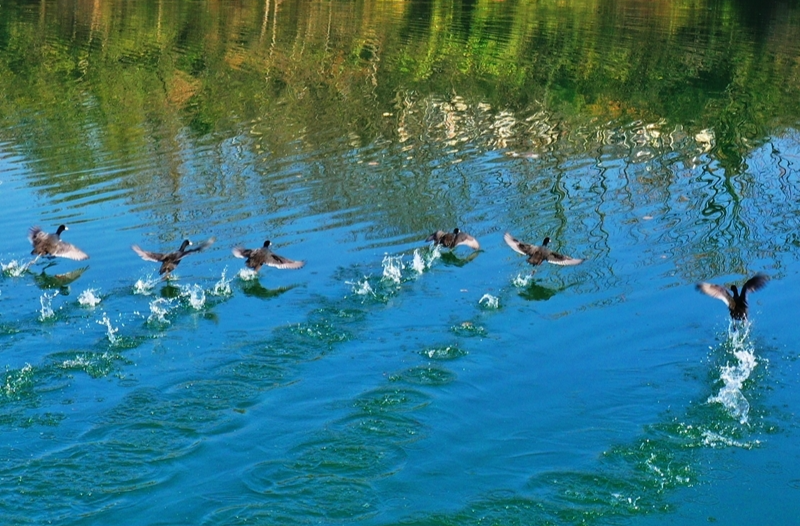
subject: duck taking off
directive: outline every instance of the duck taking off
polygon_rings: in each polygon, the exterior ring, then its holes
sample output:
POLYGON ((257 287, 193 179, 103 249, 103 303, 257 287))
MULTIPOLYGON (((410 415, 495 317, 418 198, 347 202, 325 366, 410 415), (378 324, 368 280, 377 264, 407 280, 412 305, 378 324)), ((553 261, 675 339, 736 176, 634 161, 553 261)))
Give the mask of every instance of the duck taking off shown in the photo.
POLYGON ((709 296, 723 301, 728 307, 731 318, 735 320, 747 320, 748 314, 747 293, 756 291, 764 287, 770 279, 766 276, 761 274, 757 274, 746 281, 739 292, 736 285, 730 285, 731 292, 721 286, 708 283, 700 283, 696 285, 697 290, 702 292, 709 296))
POLYGON ((28 237, 33 246, 32 255, 37 255, 31 264, 35 262, 41 255, 49 258, 60 257, 76 260, 84 260, 90 258, 87 254, 75 246, 60 239, 61 232, 68 230, 67 225, 61 224, 53 235, 42 231, 41 227, 35 226, 29 229, 28 237))
POLYGON ((263 265, 274 267, 280 269, 298 269, 304 266, 305 262, 292 260, 276 254, 268 250, 271 244, 271 240, 266 240, 261 248, 255 249, 248 249, 241 247, 235 247, 232 251, 236 257, 246 259, 245 264, 248 267, 258 272, 263 265))
POLYGON ((517 253, 528 256, 527 262, 534 266, 537 266, 546 261, 552 264, 567 266, 571 266, 583 263, 583 259, 572 258, 550 250, 547 246, 550 241, 550 237, 545 237, 541 246, 529 244, 520 241, 513 237, 510 233, 506 232, 504 236, 505 243, 517 253))
POLYGON ((441 230, 438 230, 429 235, 426 239, 427 243, 433 241, 436 245, 440 245, 452 250, 459 245, 466 245, 476 250, 480 250, 480 245, 476 238, 456 228, 451 232, 445 232, 441 230))
POLYGON ((215 239, 213 237, 201 243, 195 248, 186 250, 188 246, 192 245, 192 241, 185 239, 177 251, 166 253, 162 253, 147 251, 142 249, 137 245, 130 246, 143 260, 162 263, 158 274, 164 274, 164 279, 168 278, 170 274, 177 266, 184 257, 190 254, 204 250, 214 243, 215 239))

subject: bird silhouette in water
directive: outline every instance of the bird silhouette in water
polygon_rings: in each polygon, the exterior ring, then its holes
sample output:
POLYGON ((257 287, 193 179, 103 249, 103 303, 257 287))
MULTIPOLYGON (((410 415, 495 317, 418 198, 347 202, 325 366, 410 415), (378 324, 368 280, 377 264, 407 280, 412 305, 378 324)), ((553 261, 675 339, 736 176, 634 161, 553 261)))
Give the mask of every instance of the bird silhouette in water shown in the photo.
POLYGON ((37 256, 28 266, 32 265, 42 256, 50 258, 58 257, 62 257, 75 260, 84 260, 90 258, 87 254, 75 246, 60 239, 62 232, 68 230, 67 225, 61 224, 53 235, 42 231, 41 227, 35 226, 29 229, 28 237, 33 247, 31 254, 37 256))
POLYGON ((459 245, 466 245, 476 250, 480 250, 480 245, 476 238, 456 228, 451 232, 447 232, 440 230, 435 231, 426 238, 427 243, 433 241, 436 245, 440 245, 452 250, 459 245))
POLYGON ((167 279, 183 258, 190 254, 204 250, 214 243, 215 239, 213 237, 201 243, 195 248, 186 250, 188 246, 192 245, 192 241, 185 239, 177 251, 166 253, 162 253, 147 251, 142 249, 137 245, 132 245, 132 249, 145 261, 160 262, 161 264, 159 274, 163 275, 163 279, 167 279))
POLYGON ((525 243, 520 241, 513 237, 510 233, 506 232, 504 236, 505 243, 517 253, 528 256, 527 262, 534 266, 539 266, 545 261, 553 264, 565 266, 571 266, 583 263, 583 259, 572 258, 550 250, 547 246, 550 241, 550 237, 545 237, 541 246, 525 243))
POLYGON ((746 281, 739 292, 736 285, 730 285, 730 292, 725 288, 718 285, 707 283, 700 283, 696 285, 697 290, 702 292, 709 296, 723 301, 728 307, 731 318, 735 320, 747 320, 748 316, 748 312, 747 293, 756 291, 764 287, 770 279, 766 276, 761 274, 757 274, 746 281))
POLYGON ((258 272, 263 265, 274 267, 280 269, 298 269, 304 266, 305 262, 292 260, 276 254, 269 250, 271 244, 271 240, 266 240, 261 248, 255 249, 248 249, 241 247, 235 247, 232 251, 236 257, 246 259, 245 264, 248 267, 258 272))

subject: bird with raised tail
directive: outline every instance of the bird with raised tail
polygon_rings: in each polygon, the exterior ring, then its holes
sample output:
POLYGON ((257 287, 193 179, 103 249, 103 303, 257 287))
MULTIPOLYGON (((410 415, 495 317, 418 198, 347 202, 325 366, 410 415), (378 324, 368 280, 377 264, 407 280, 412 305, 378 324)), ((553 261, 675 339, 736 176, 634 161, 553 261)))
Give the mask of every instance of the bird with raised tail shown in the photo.
POLYGON ((504 233, 504 240, 512 250, 520 254, 528 256, 526 261, 534 266, 540 265, 545 261, 555 265, 568 266, 578 265, 584 261, 583 259, 572 258, 550 250, 547 246, 550 241, 550 237, 545 237, 541 246, 525 243, 520 241, 513 237, 509 232, 504 233))
POLYGON ((480 250, 480 245, 476 238, 462 231, 458 228, 454 228, 453 232, 447 232, 440 230, 435 231, 426 238, 426 242, 433 242, 437 245, 443 246, 451 250, 460 245, 464 245, 472 248, 475 250, 480 250))
POLYGON ((177 251, 166 253, 162 253, 147 251, 142 249, 137 245, 130 246, 144 261, 160 262, 161 266, 159 272, 166 279, 170 276, 182 259, 188 255, 194 253, 204 250, 213 244, 215 240, 213 237, 201 243, 196 248, 186 249, 193 244, 190 240, 185 239, 177 251))
POLYGON ((29 265, 35 263, 41 255, 49 258, 60 257, 76 260, 84 260, 90 258, 87 254, 75 246, 60 239, 61 233, 69 229, 63 224, 59 226, 54 234, 49 234, 43 231, 39 226, 30 227, 28 235, 29 240, 33 246, 31 254, 37 256, 29 265))
POLYGON ((266 240, 261 248, 255 249, 248 249, 241 247, 235 247, 232 251, 235 256, 239 258, 246 259, 245 264, 248 268, 258 272, 263 265, 274 267, 280 269, 298 269, 304 266, 305 262, 292 260, 276 254, 269 249, 271 245, 271 240, 266 240))
POLYGON ((704 282, 696 285, 696 289, 711 297, 723 301, 728 307, 731 318, 735 320, 746 320, 748 317, 748 309, 747 296, 748 292, 753 292, 759 290, 765 286, 770 279, 766 276, 761 274, 757 274, 746 281, 739 292, 736 285, 730 285, 730 292, 725 288, 721 286, 704 282))

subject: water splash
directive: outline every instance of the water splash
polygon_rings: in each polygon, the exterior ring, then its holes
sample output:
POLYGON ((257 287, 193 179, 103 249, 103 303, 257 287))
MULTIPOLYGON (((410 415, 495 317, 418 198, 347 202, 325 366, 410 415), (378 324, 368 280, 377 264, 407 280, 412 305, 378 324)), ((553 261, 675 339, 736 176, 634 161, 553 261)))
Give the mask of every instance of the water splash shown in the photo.
POLYGON ((39 319, 41 321, 45 321, 55 316, 52 307, 52 299, 56 297, 60 292, 56 291, 51 295, 44 293, 40 298, 41 307, 39 319))
POLYGON ((78 298, 79 304, 85 306, 94 307, 101 302, 101 297, 97 293, 97 289, 89 288, 81 293, 78 298))
POLYGON ((186 300, 193 309, 200 310, 205 305, 206 297, 204 289, 199 284, 192 284, 194 285, 181 286, 181 298, 186 300))
POLYGON ((391 281, 396 284, 400 284, 402 279, 402 272, 405 267, 404 263, 402 261, 402 256, 391 256, 387 254, 384 257, 382 262, 383 270, 382 278, 385 280, 391 281))
POLYGON ((351 285, 353 293, 358 295, 365 296, 370 294, 376 297, 376 294, 369 282, 369 278, 366 276, 361 280, 356 282, 346 281, 345 284, 351 285))
POLYGON ((422 274, 425 270, 430 269, 433 264, 436 260, 441 258, 441 249, 439 245, 435 245, 431 248, 422 250, 418 249, 414 250, 412 265, 413 270, 417 272, 417 274, 422 274))
POLYGON ((744 425, 748 423, 750 405, 742 390, 744 382, 748 379, 758 363, 754 353, 753 345, 749 338, 750 322, 739 323, 732 320, 728 330, 728 337, 725 343, 736 361, 720 366, 720 379, 723 384, 718 393, 708 398, 708 403, 720 403, 730 415, 744 425))
POLYGON ((30 262, 26 263, 21 263, 16 260, 12 260, 8 263, 0 262, 0 268, 3 274, 10 277, 19 277, 23 275, 28 269, 30 265, 30 262))
POLYGON ((479 304, 489 309, 499 309, 499 297, 497 297, 487 293, 482 296, 479 301, 479 304))
POLYGON ((116 335, 119 329, 112 326, 109 318, 105 312, 104 312, 101 320, 96 321, 97 324, 105 326, 107 330, 107 335, 109 342, 113 345, 117 343, 118 339, 116 335))
POLYGON ((232 290, 230 285, 232 278, 226 278, 227 267, 225 267, 222 272, 222 274, 219 281, 216 282, 213 287, 209 292, 212 296, 228 296, 232 294, 232 290))
POLYGON ((172 300, 165 298, 158 298, 150 302, 149 306, 151 314, 147 317, 147 324, 168 325, 171 323, 166 317, 171 310, 173 306, 172 300))
POLYGON ((426 269, 425 261, 424 261, 419 249, 415 249, 413 254, 412 265, 413 270, 418 274, 422 274, 426 269))
POLYGON ((156 278, 151 274, 149 274, 143 278, 138 279, 134 285, 133 289, 133 293, 139 295, 150 295, 155 287, 161 280, 161 278, 156 278))
POLYGON ((512 283, 515 287, 522 288, 529 286, 533 279, 534 279, 532 274, 519 274, 513 278, 512 283))
POLYGON ((252 269, 248 268, 243 268, 237 273, 237 277, 244 281, 250 281, 258 278, 258 272, 252 269))

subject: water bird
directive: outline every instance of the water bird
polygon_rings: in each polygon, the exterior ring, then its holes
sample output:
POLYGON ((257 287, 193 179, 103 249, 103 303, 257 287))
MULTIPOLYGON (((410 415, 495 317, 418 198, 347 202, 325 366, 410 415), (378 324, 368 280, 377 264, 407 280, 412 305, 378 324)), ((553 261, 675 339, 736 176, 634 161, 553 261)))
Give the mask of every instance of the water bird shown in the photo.
POLYGON ((29 265, 35 263, 41 255, 49 258, 60 257, 76 260, 84 260, 90 258, 87 254, 75 246, 60 239, 62 232, 68 229, 66 225, 61 224, 53 235, 45 232, 38 226, 30 227, 28 237, 33 247, 31 254, 37 256, 29 265))
POLYGON ((522 242, 513 237, 509 232, 504 233, 504 241, 517 253, 528 256, 527 262, 534 266, 537 266, 546 261, 552 264, 567 266, 571 266, 583 263, 583 259, 572 258, 550 250, 547 246, 550 241, 550 237, 545 237, 541 246, 539 246, 522 242))
POLYGON ((269 248, 271 244, 271 240, 266 240, 261 248, 255 249, 248 249, 238 246, 232 249, 232 252, 236 257, 246 259, 245 264, 248 267, 258 272, 263 265, 274 267, 280 269, 298 269, 304 266, 305 261, 295 261, 273 253, 269 248))
POLYGON ((761 274, 757 274, 746 281, 739 292, 736 285, 730 285, 731 292, 721 286, 704 282, 696 284, 696 289, 713 298, 721 300, 728 306, 731 318, 735 320, 747 320, 748 314, 747 293, 756 291, 764 287, 770 279, 766 276, 761 274))
POLYGON ((480 244, 474 237, 456 228, 451 232, 445 232, 441 230, 435 231, 426 238, 426 242, 430 242, 432 241, 437 245, 443 246, 452 250, 459 245, 466 245, 476 250, 480 250, 480 244))
POLYGON ((193 244, 189 239, 185 239, 177 251, 166 253, 162 253, 147 251, 134 244, 131 247, 143 260, 162 263, 158 274, 164 274, 163 279, 167 279, 172 271, 174 271, 177 266, 184 257, 190 254, 204 250, 214 243, 215 238, 213 237, 201 243, 196 248, 186 249, 193 244))

